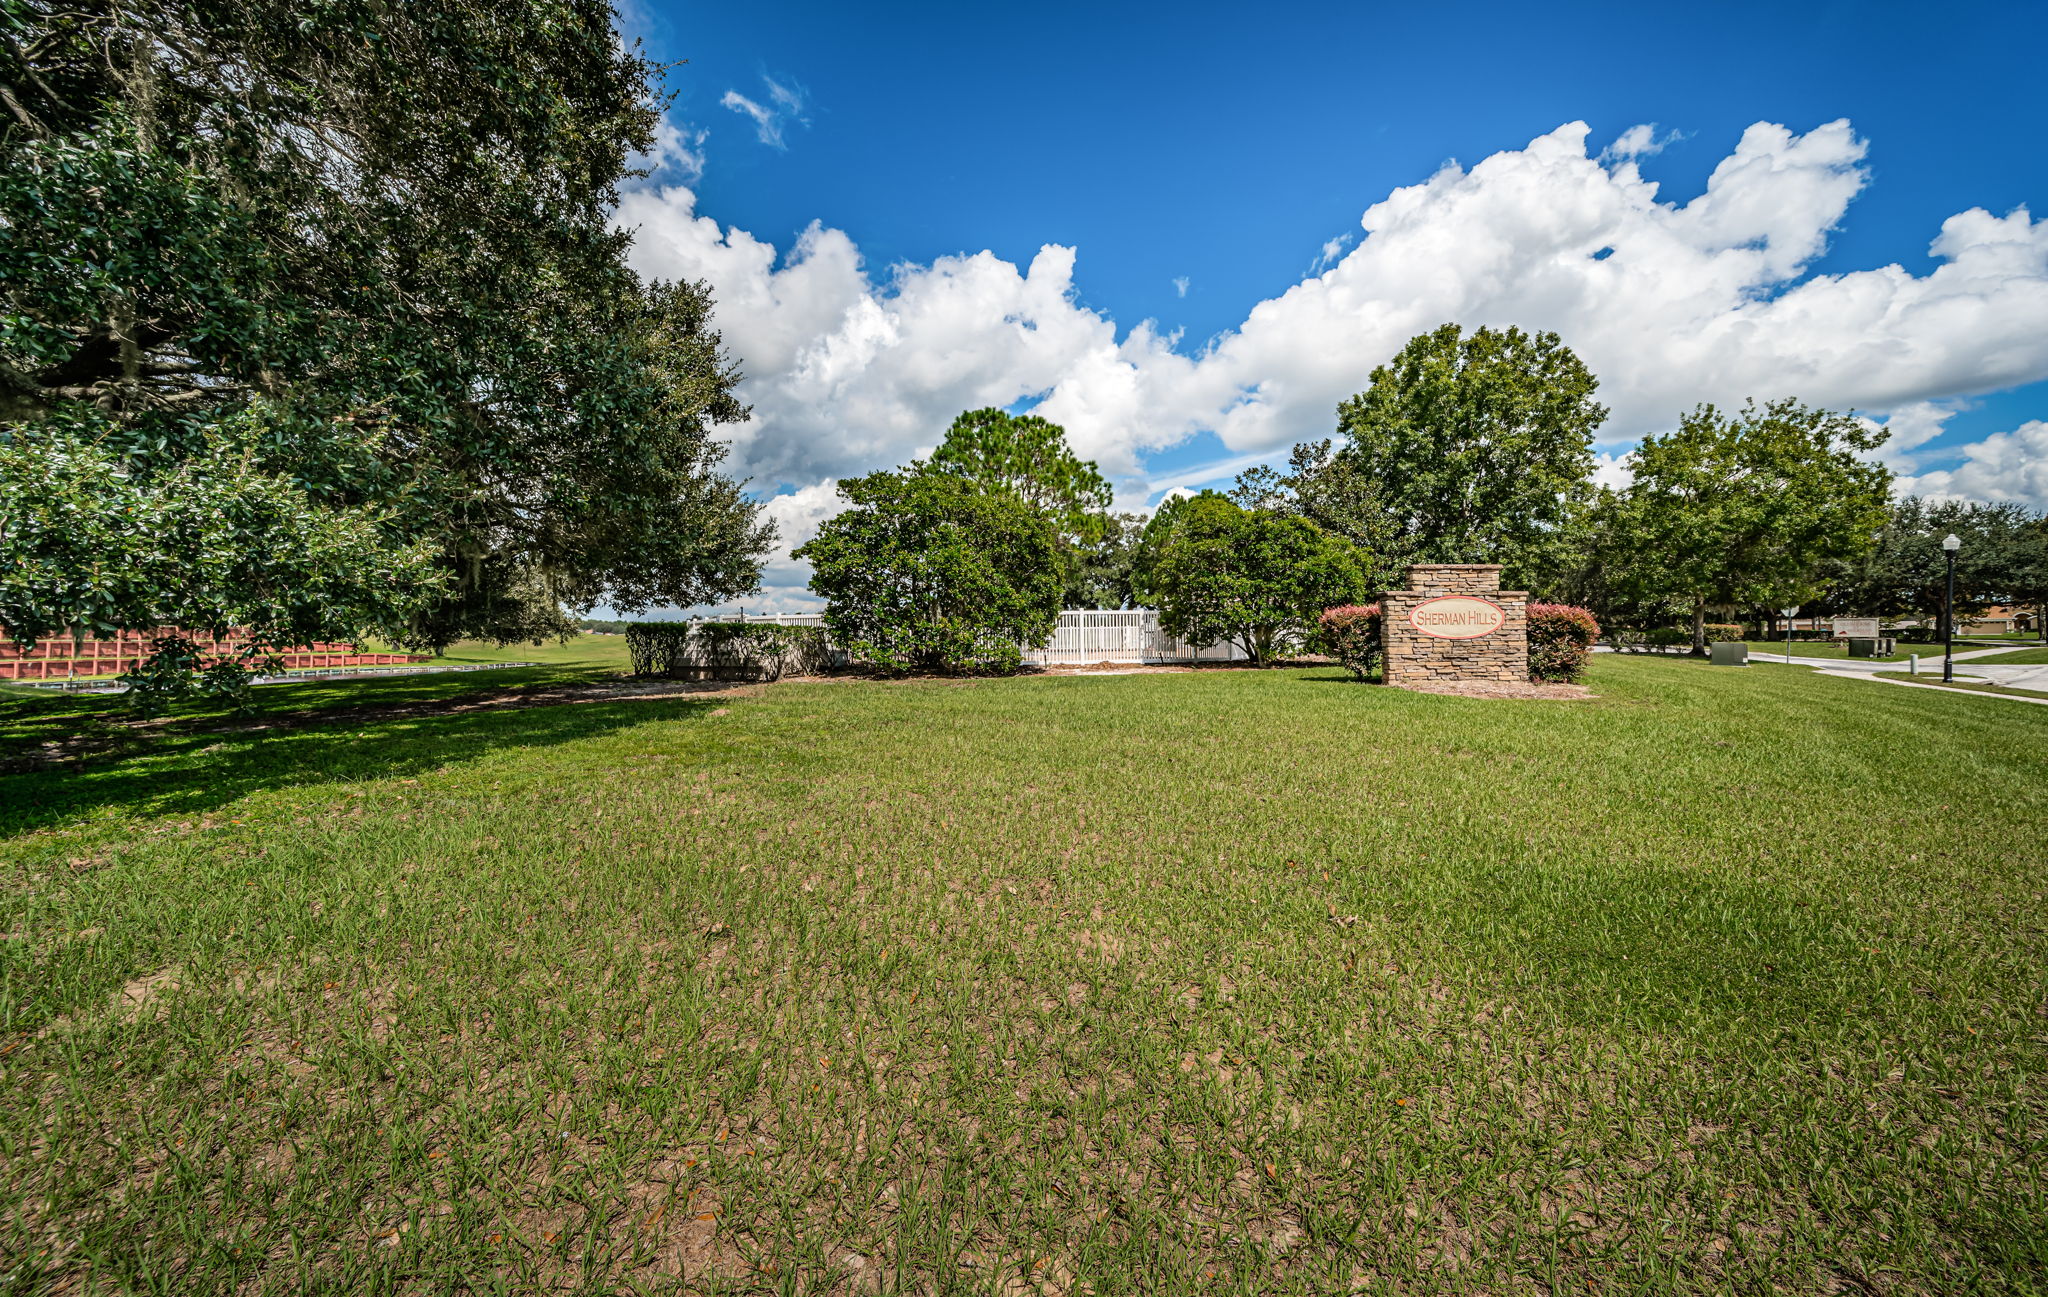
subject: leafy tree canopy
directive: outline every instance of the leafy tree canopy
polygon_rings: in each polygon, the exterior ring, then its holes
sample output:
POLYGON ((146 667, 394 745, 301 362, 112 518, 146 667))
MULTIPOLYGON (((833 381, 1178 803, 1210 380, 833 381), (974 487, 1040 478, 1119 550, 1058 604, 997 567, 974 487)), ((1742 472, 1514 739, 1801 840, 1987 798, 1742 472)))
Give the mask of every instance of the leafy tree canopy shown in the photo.
POLYGON ((1533 565, 1527 588, 1541 600, 1587 608, 1602 623, 1629 627, 1664 626, 1691 612, 1664 595, 1645 589, 1633 577, 1636 556, 1624 552, 1615 539, 1631 505, 1623 493, 1604 485, 1596 488, 1585 508, 1557 533, 1555 544, 1547 549, 1544 563, 1533 565))
POLYGON ((1668 600, 1693 612, 1695 648, 1702 651, 1706 610, 1794 604, 1813 597, 1831 566, 1864 555, 1887 517, 1890 470, 1862 458, 1884 435, 1852 417, 1781 400, 1728 415, 1711 405, 1700 405, 1673 433, 1645 438, 1634 454, 1632 487, 1621 497, 1608 543, 1627 584, 1639 598, 1668 600))
POLYGON ((826 620, 835 642, 858 658, 887 671, 1014 672, 1020 664, 1022 647, 1046 644, 1058 622, 1062 588, 1060 543, 1051 520, 1020 496, 916 464, 841 482, 839 492, 851 507, 830 520, 794 556, 813 565, 810 588, 828 601, 826 620))
POLYGON ((602 0, 379 0, 104 3, 4 0, 0 194, 0 618, 17 637, 159 625, 248 626, 280 643, 378 632, 417 645, 560 630, 560 606, 694 604, 753 589, 771 533, 720 464, 712 427, 744 417, 702 286, 643 283, 623 262, 628 240, 608 219, 633 155, 651 145, 659 71, 621 43, 602 0))
POLYGON ((1157 607, 1159 599, 1158 568, 1166 546, 1183 514, 1199 496, 1167 495, 1145 523, 1132 547, 1130 581, 1134 605, 1157 607))
POLYGON ((1957 535, 1955 607, 1965 617, 1996 604, 2039 604, 2048 594, 2048 524, 2021 506, 2009 503, 1986 504, 1905 497, 1893 502, 1870 550, 1838 566, 1821 599, 1832 610, 1852 615, 1913 616, 1931 625, 1940 615, 1946 588, 1947 559, 1940 542, 1949 534, 1957 535))
POLYGON ((1352 601, 1366 593, 1368 561, 1355 545, 1301 517, 1244 508, 1214 491, 1177 502, 1158 534, 1157 554, 1148 578, 1159 603, 1162 629, 1202 647, 1226 640, 1241 647, 1254 662, 1264 666, 1288 646, 1290 638, 1308 630, 1325 609, 1352 601))
POLYGON ((1121 609, 1137 604, 1135 566, 1139 545, 1148 520, 1135 513, 1119 513, 1106 517, 1102 537, 1081 547, 1069 569, 1063 599, 1064 607, 1084 609, 1121 609))
POLYGON ((1390 363, 1372 370, 1368 389, 1338 407, 1340 441, 1296 446, 1288 474, 1253 474, 1238 483, 1240 504, 1290 510, 1358 543, 1375 559, 1374 584, 1393 584, 1410 563, 1501 562, 1510 584, 1524 584, 1591 493, 1592 437, 1607 411, 1592 400, 1598 381, 1556 334, 1480 328, 1468 335, 1453 323, 1412 339, 1390 363))
POLYGON ((1063 538, 1076 545, 1097 541, 1110 530, 1107 513, 1112 500, 1111 487, 1092 461, 1080 460, 1068 446, 1063 428, 1035 415, 1013 415, 993 407, 964 412, 957 417, 929 463, 933 469, 963 477, 992 489, 1011 492, 1052 519, 1063 538))

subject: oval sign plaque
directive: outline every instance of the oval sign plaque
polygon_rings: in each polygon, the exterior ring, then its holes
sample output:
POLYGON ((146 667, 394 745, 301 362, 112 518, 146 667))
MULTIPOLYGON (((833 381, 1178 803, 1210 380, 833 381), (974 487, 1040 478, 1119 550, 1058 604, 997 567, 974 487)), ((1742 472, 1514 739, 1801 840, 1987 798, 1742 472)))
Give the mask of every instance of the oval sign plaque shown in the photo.
POLYGON ((1507 618, 1504 609, 1489 600, 1468 596, 1445 596, 1424 601, 1411 608, 1408 614, 1409 625, 1422 634, 1438 638, 1467 639, 1483 637, 1500 629, 1507 618))

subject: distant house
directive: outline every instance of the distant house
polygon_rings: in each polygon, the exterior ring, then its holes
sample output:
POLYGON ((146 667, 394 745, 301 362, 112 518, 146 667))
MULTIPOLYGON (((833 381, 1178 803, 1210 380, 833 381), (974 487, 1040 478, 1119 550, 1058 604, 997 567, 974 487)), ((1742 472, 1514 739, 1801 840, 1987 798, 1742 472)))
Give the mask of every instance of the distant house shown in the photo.
POLYGON ((2039 629, 2039 615, 2037 609, 2013 607, 2000 605, 1988 608, 1976 615, 1958 619, 1957 628, 1962 634, 1997 635, 2034 632, 2039 629))

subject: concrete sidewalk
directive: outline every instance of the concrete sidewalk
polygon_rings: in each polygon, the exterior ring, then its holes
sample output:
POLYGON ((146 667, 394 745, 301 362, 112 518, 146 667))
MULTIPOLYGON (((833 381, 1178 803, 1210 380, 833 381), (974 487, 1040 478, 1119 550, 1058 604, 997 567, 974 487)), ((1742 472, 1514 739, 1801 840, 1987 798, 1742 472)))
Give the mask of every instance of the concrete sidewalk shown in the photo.
MULTIPOLYGON (((1937 651, 1930 655, 1921 655, 1917 679, 1910 681, 1880 679, 1878 672, 1906 672, 1911 664, 1867 659, 1804 658, 1799 655, 1752 653, 1749 660, 1753 663, 1806 666, 1819 673, 1844 678, 1875 679, 1877 683, 1941 689, 1942 655, 1937 651)), ((1957 651, 1952 657, 1958 667, 1970 662, 1967 674, 1958 668, 1954 678, 1961 682, 1976 682, 2048 692, 2048 665, 2000 664, 1975 660, 2035 646, 2031 645, 2010 645, 1957 651)), ((1978 693, 1979 697, 2003 697, 2008 701, 2048 704, 2048 700, 1978 693)))
MULTIPOLYGON (((1983 698, 2038 705, 2048 705, 2048 697, 2031 697, 2019 695, 1990 693, 1974 690, 1948 687, 1941 683, 1939 673, 1910 680, 1893 679, 1864 672, 1821 670, 1817 674, 1845 679, 1857 679, 1879 684, 1962 694, 1983 698)), ((1957 674, 1954 678, 1957 683, 1977 683, 1977 677, 1957 674)), ((2006 687, 2027 687, 2024 685, 2009 685, 2004 681, 1982 681, 2006 687)))
MULTIPOLYGON (((1970 663, 1968 678, 2010 687, 2048 690, 2048 664, 2001 664, 1977 661, 2030 646, 1979 648, 1955 652, 1955 664, 1970 663)), ((1797 655, 1751 653, 1750 661, 1781 665, 1805 665, 1825 673, 1845 675, 1908 670, 1909 663, 1865 659, 1803 658, 1797 655)), ((1939 683, 1943 656, 1938 652, 1920 655, 1919 675, 1924 678, 1931 674, 1935 683, 1939 683)))
MULTIPOLYGON (((1928 645, 1935 652, 1920 655, 1918 678, 1912 681, 1884 680, 1878 672, 1906 672, 1910 664, 1900 661, 1828 658, 1778 653, 1752 652, 1748 659, 1751 664, 1803 666, 1822 674, 1918 688, 1942 689, 1940 645, 1928 645)), ((1958 669, 1955 679, 1960 682, 1992 684, 2008 688, 2031 689, 2048 693, 2048 664, 2030 665, 1982 662, 1976 660, 2041 646, 2032 642, 1986 647, 1979 646, 1955 652, 1953 657, 1956 664, 1970 663, 1967 675, 1958 669)), ((2048 699, 2038 699, 1974 692, 1974 696, 2032 703, 2048 703, 2048 699)), ((1611 645, 1596 645, 1595 652, 1615 652, 1611 645)), ((1971 693, 1975 691, 1951 689, 1946 691, 1971 693)))

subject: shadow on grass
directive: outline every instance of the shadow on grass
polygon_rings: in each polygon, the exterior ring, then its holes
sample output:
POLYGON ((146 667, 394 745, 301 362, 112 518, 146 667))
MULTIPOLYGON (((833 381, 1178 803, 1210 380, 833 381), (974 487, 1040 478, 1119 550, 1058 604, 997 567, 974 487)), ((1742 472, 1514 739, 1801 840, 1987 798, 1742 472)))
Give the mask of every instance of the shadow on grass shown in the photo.
POLYGON ((0 700, 0 757, 13 757, 18 767, 0 775, 0 839, 111 811, 136 816, 202 815, 252 793, 285 787, 417 775, 498 750, 559 745, 660 719, 699 715, 730 700, 715 696, 585 702, 441 713, 403 709, 475 701, 513 688, 573 684, 591 680, 589 671, 540 668, 378 681, 355 681, 272 687, 259 697, 256 716, 238 717, 217 711, 181 712, 160 726, 138 727, 116 699, 74 697, 0 700), (76 758, 23 770, 23 760, 53 744, 70 744, 76 758))

